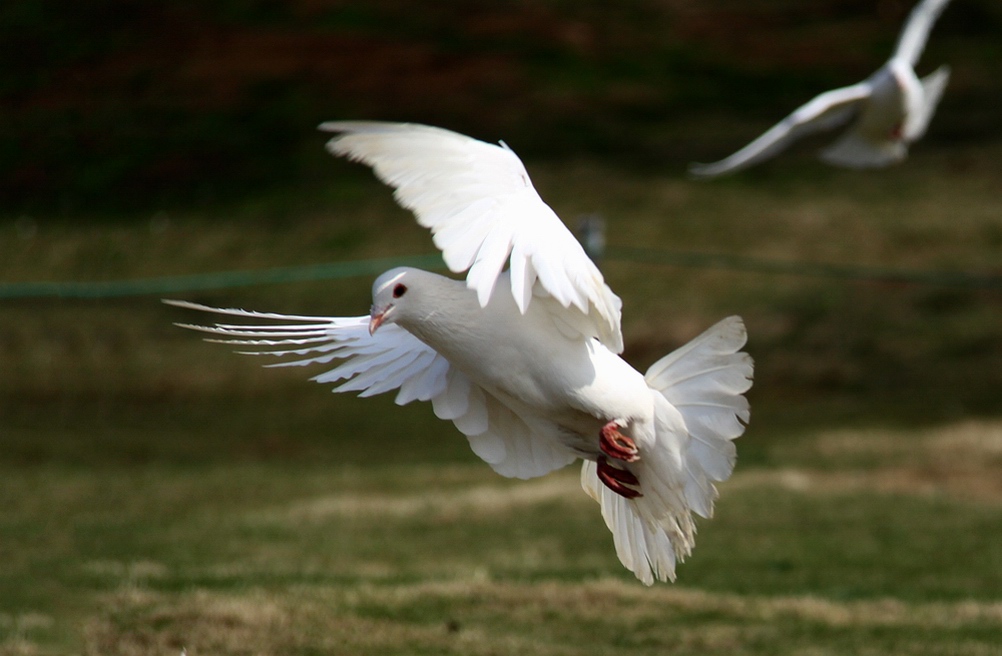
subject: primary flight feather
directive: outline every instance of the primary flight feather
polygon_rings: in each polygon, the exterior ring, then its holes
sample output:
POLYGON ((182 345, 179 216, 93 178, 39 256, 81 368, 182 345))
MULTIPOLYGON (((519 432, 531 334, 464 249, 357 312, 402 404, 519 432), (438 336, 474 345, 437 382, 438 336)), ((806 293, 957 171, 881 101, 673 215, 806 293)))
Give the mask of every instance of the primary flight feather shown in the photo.
POLYGON ((694 177, 708 178, 742 170, 773 156, 803 136, 847 125, 847 129, 835 143, 821 152, 821 159, 833 165, 854 168, 882 167, 901 161, 906 157, 909 145, 924 136, 949 78, 949 67, 943 66, 920 80, 914 70, 933 25, 950 0, 923 0, 911 13, 891 58, 877 71, 863 82, 823 93, 798 109, 739 151, 715 163, 690 165, 689 171, 694 177))
POLYGON ((396 402, 430 401, 437 417, 451 421, 467 438, 473 451, 502 476, 524 478, 540 476, 582 458, 582 488, 599 503, 621 562, 646 584, 674 579, 676 562, 690 553, 694 542, 693 513, 709 518, 717 492, 712 484, 730 477, 735 458, 734 439, 743 433, 750 412, 744 394, 751 387, 752 359, 741 351, 747 337, 741 319, 731 316, 653 365, 644 376, 621 358, 620 302, 577 241, 536 192, 520 159, 506 146, 489 144, 446 130, 421 125, 334 121, 320 127, 336 134, 327 145, 332 153, 368 164, 424 226, 430 228, 450 270, 467 275, 463 282, 410 267, 393 268, 374 280, 370 315, 349 318, 309 317, 213 308, 174 300, 171 304, 240 318, 245 322, 200 326, 183 324, 248 353, 276 357, 271 366, 337 365, 313 378, 365 396, 397 390, 396 402))

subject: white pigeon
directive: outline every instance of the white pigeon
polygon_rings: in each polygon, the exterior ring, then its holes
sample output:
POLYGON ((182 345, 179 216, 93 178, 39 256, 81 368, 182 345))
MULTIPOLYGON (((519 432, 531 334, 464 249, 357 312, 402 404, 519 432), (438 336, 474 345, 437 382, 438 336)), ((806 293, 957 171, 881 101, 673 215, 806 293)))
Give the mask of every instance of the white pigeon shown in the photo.
POLYGON ((713 483, 729 478, 736 460, 733 439, 742 434, 750 414, 744 394, 751 386, 752 359, 740 350, 747 338, 741 318, 729 317, 656 363, 643 375, 621 358, 620 302, 574 237, 535 191, 522 162, 505 144, 493 145, 442 129, 420 125, 333 121, 320 127, 336 134, 327 149, 371 166, 380 179, 396 190, 396 199, 430 230, 452 272, 469 271, 464 282, 406 266, 393 269, 375 279, 370 315, 348 318, 299 316, 214 308, 172 300, 171 304, 256 320, 252 324, 181 325, 219 335, 215 340, 286 358, 270 367, 341 363, 313 379, 324 384, 344 381, 334 391, 359 391, 362 397, 398 389, 395 402, 430 401, 438 418, 449 420, 466 436, 474 452, 502 476, 531 479, 583 458, 582 486, 600 505, 621 562, 646 584, 674 579, 676 561, 691 553, 695 530, 692 513, 710 518, 716 493, 713 483))
POLYGON ((950 0, 924 0, 913 9, 900 36, 893 56, 877 71, 863 82, 823 93, 798 109, 739 151, 715 163, 690 165, 689 171, 694 177, 708 178, 741 170, 773 156, 802 136, 850 124, 839 140, 820 153, 820 158, 829 164, 858 169, 888 166, 906 158, 909 145, 922 137, 926 131, 949 78, 949 66, 943 66, 920 80, 914 70, 934 23, 950 0))

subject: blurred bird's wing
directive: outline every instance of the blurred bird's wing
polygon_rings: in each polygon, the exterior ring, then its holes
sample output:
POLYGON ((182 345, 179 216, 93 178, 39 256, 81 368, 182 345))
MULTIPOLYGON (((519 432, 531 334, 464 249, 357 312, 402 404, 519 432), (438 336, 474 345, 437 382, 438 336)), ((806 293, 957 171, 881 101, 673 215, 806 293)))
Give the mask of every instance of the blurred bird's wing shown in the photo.
POLYGON ((430 229, 450 271, 467 272, 467 286, 477 292, 480 305, 485 307, 506 264, 510 264, 510 291, 523 314, 534 296, 554 298, 565 313, 577 314, 563 323, 587 327, 588 336, 594 336, 615 353, 623 350, 620 322, 621 301, 606 284, 602 276, 576 239, 534 189, 522 161, 505 144, 493 145, 451 131, 423 125, 370 122, 331 122, 322 124, 319 129, 338 134, 328 142, 328 151, 370 165, 379 179, 395 189, 396 201, 413 212, 421 225, 430 229))
POLYGON ((911 142, 920 139, 926 132, 950 77, 950 68, 944 65, 929 75, 921 79, 921 85, 923 90, 922 101, 917 111, 908 117, 905 127, 905 140, 911 142))
POLYGON ((914 7, 899 37, 893 57, 907 61, 913 68, 917 63, 927 42, 931 29, 950 0, 924 0, 914 7))
POLYGON ((451 421, 467 437, 474 452, 499 473, 509 477, 529 478, 542 475, 567 464, 577 458, 575 454, 562 446, 557 438, 540 439, 540 434, 552 430, 528 417, 520 417, 454 367, 439 353, 396 324, 384 324, 373 334, 369 333, 369 316, 343 318, 277 314, 226 308, 215 308, 190 302, 166 300, 169 305, 252 320, 257 323, 216 323, 209 326, 190 324, 176 325, 214 335, 207 340, 239 347, 243 354, 272 356, 280 361, 264 365, 268 367, 306 366, 341 361, 336 367, 311 378, 318 383, 338 383, 333 392, 358 391, 361 398, 399 389, 394 402, 403 405, 415 400, 431 402, 437 418, 451 421))
POLYGON ((690 164, 689 173, 696 177, 707 178, 741 170, 775 155, 794 141, 808 134, 836 127, 849 121, 860 103, 870 96, 871 86, 867 81, 858 84, 829 91, 821 94, 799 108, 745 147, 725 159, 709 164, 690 164))

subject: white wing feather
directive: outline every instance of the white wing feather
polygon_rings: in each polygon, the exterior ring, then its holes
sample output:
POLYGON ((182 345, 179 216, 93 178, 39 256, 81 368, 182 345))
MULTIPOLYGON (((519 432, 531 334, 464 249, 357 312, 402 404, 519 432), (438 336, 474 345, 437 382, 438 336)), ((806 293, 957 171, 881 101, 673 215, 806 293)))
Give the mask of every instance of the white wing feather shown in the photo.
POLYGON ((850 120, 857 105, 871 95, 871 87, 867 82, 829 91, 821 94, 796 110, 745 147, 726 158, 715 163, 690 165, 689 173, 697 177, 712 177, 741 170, 775 155, 796 140, 808 134, 833 128, 850 120))
POLYGON ((491 395, 484 393, 483 400, 488 419, 487 429, 478 433, 466 432, 471 448, 498 473, 504 476, 525 479, 541 476, 573 462, 578 456, 560 442, 555 432, 556 428, 544 422, 517 414, 491 395))
POLYGON ((924 0, 913 9, 899 37, 893 57, 907 61, 912 67, 916 65, 925 47, 931 29, 950 0, 924 0))
POLYGON ((905 139, 910 142, 920 139, 926 132, 948 82, 950 74, 950 67, 945 65, 920 80, 923 91, 921 104, 917 111, 909 119, 905 127, 905 139))
POLYGON ((399 389, 395 402, 402 405, 414 400, 433 401, 447 392, 450 369, 447 361, 435 351, 402 328, 393 324, 385 325, 372 336, 368 330, 369 317, 334 318, 257 312, 230 308, 217 308, 181 301, 164 301, 179 307, 256 320, 284 321, 280 324, 229 324, 219 323, 209 326, 178 324, 183 327, 215 335, 210 341, 241 347, 241 354, 266 355, 286 359, 265 365, 269 367, 303 366, 341 361, 338 366, 311 379, 321 383, 345 381, 333 389, 337 392, 359 391, 362 397, 399 389))
POLYGON ((467 286, 476 290, 481 307, 486 305, 506 264, 510 264, 510 290, 521 312, 525 312, 534 295, 543 293, 556 299, 564 309, 584 314, 593 325, 592 333, 614 352, 621 352, 620 302, 572 234, 536 192, 520 159, 507 146, 490 144, 443 129, 423 125, 370 122, 331 122, 320 125, 321 130, 340 133, 328 142, 330 152, 370 165, 379 179, 395 189, 395 197, 402 206, 414 212, 419 224, 432 230, 434 243, 442 252, 446 265, 454 272, 468 271, 467 286))
POLYGON ((281 321, 276 324, 237 324, 217 323, 211 326, 176 324, 182 327, 214 335, 207 340, 239 347, 240 353, 284 358, 265 367, 304 366, 342 361, 337 367, 311 378, 318 383, 342 383, 334 388, 335 392, 360 392, 359 396, 366 397, 398 389, 395 402, 401 406, 414 400, 430 401, 437 418, 451 421, 467 437, 474 452, 499 473, 508 477, 529 478, 543 475, 573 461, 577 456, 554 438, 540 438, 549 428, 541 424, 532 426, 470 380, 433 349, 396 324, 385 324, 372 336, 368 330, 369 317, 334 318, 258 312, 229 308, 215 308, 185 301, 164 301, 173 306, 259 321, 281 321))

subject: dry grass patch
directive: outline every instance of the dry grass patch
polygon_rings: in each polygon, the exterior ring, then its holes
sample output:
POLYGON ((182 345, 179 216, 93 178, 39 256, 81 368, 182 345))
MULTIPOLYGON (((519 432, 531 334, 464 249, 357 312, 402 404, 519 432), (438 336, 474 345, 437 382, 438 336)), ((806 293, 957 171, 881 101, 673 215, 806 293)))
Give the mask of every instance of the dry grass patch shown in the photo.
POLYGON ((529 585, 499 582, 440 581, 393 587, 363 586, 348 596, 349 606, 374 603, 391 610, 395 608, 401 610, 427 599, 449 600, 463 606, 484 606, 503 613, 517 622, 528 622, 545 615, 557 615, 589 622, 619 622, 630 624, 661 618, 673 613, 716 613, 746 620, 775 621, 784 617, 837 626, 921 626, 958 627, 970 623, 985 622, 1002 626, 1002 602, 910 603, 895 599, 839 601, 813 596, 752 596, 710 592, 677 585, 648 588, 621 579, 601 579, 575 584, 552 582, 529 585))
MULTIPOLYGON (((577 468, 571 466, 563 472, 530 481, 509 481, 496 477, 496 483, 476 486, 474 479, 469 481, 471 486, 456 489, 452 486, 442 487, 431 480, 426 487, 415 480, 415 486, 392 495, 378 491, 362 493, 355 489, 335 494, 295 501, 284 506, 263 511, 260 515, 261 520, 295 523, 306 522, 323 522, 340 517, 404 518, 421 517, 430 520, 445 520, 474 515, 480 519, 490 516, 511 514, 521 508, 547 502, 588 502, 577 483, 577 468)), ((451 468, 463 472, 479 481, 488 473, 477 467, 451 468)), ((443 472, 442 478, 449 478, 448 472, 443 472)))
POLYGON ((50 630, 55 623, 55 619, 49 615, 35 612, 27 612, 19 614, 0 613, 0 636, 6 636, 5 640, 0 638, 0 655, 7 656, 32 656, 43 653, 30 637, 34 632, 50 630))
MULTIPOLYGON (((538 654, 549 656, 610 653, 624 647, 637 654, 653 654, 669 648, 675 653, 734 654, 776 653, 761 648, 771 640, 804 647, 796 653, 844 653, 809 635, 842 635, 849 630, 859 637, 858 653, 881 653, 864 648, 867 633, 893 634, 903 650, 889 653, 947 653, 935 650, 923 652, 908 648, 908 635, 936 630, 951 632, 1002 630, 1002 603, 908 603, 891 599, 842 602, 810 596, 768 597, 715 593, 669 586, 648 589, 631 582, 607 579, 578 583, 549 582, 533 584, 447 580, 404 585, 363 585, 349 589, 300 587, 278 593, 253 590, 236 595, 199 590, 174 596, 132 591, 110 596, 105 612, 87 624, 85 654, 176 654, 184 647, 190 656, 205 654, 463 654, 471 656, 506 654, 538 654)), ((988 654, 978 639, 954 645, 956 654, 988 654)))
POLYGON ((790 450, 791 460, 824 461, 824 468, 790 467, 764 471, 739 472, 728 486, 774 485, 797 491, 852 492, 869 489, 877 492, 926 496, 945 495, 954 499, 994 504, 1002 502, 1002 478, 998 474, 1002 461, 1002 421, 970 420, 955 424, 923 429, 859 429, 826 431, 804 439, 790 450))

